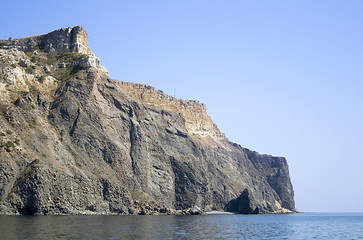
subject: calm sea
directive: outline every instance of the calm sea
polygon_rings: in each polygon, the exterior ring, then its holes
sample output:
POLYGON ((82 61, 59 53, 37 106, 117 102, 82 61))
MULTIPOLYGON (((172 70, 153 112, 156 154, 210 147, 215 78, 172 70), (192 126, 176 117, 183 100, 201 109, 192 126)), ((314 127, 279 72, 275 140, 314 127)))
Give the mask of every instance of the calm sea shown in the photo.
POLYGON ((33 239, 37 240, 64 239, 295 239, 363 239, 363 213, 304 213, 300 214, 280 215, 217 215, 195 216, 0 216, 0 240, 15 239, 33 239))

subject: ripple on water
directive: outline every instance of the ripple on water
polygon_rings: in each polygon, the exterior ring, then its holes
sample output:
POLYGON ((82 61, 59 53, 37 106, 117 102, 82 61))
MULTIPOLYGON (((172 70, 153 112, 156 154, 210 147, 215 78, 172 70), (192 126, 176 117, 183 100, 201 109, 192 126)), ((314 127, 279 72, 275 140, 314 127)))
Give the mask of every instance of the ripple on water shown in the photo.
POLYGON ((36 216, 32 217, 22 216, 0 216, 0 239, 34 239, 38 240, 47 239, 168 239, 295 239, 363 239, 363 214, 327 214, 305 213, 303 214, 277 215, 218 215, 196 216, 36 216))

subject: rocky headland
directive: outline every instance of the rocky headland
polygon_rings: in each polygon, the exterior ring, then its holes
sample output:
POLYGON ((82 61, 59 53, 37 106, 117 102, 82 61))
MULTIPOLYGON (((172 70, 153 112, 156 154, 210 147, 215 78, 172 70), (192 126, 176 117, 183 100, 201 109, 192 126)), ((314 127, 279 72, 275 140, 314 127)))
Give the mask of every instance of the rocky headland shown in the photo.
POLYGON ((89 48, 86 33, 81 26, 65 28, 43 35, 12 40, 0 40, 0 214, 16 215, 77 214, 197 214, 208 211, 225 211, 245 214, 266 213, 283 213, 295 211, 294 196, 286 158, 259 154, 229 141, 207 114, 205 105, 197 101, 183 100, 169 96, 147 85, 131 83, 110 79, 107 71, 89 48))

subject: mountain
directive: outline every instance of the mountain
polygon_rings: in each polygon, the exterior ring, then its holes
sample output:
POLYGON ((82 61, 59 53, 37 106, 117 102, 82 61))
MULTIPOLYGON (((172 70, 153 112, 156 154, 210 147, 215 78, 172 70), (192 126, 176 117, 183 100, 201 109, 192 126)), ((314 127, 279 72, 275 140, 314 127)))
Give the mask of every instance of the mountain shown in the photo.
POLYGON ((88 47, 87 34, 81 26, 71 28, 63 28, 44 35, 0 41, 0 214, 46 215, 53 214, 195 214, 201 211, 222 210, 240 213, 274 213, 295 211, 294 194, 286 158, 259 154, 229 141, 207 114, 205 105, 197 101, 183 100, 169 96, 151 86, 126 82, 110 79, 107 71, 88 47))

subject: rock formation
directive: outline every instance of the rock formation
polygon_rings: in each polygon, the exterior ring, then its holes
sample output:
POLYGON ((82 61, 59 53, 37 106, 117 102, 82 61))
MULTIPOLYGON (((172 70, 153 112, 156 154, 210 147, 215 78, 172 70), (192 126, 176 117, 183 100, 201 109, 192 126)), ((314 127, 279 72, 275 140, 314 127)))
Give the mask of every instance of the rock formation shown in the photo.
POLYGON ((107 71, 88 47, 86 32, 80 26, 72 28, 62 29, 43 35, 12 40, 0 40, 0 214, 192 214, 210 210, 224 210, 242 213, 267 213, 295 211, 294 195, 285 158, 258 154, 229 141, 206 113, 206 106, 196 101, 181 100, 171 97, 146 85, 128 83, 110 79, 107 71))
POLYGON ((63 28, 52 32, 47 34, 37 36, 29 37, 22 38, 13 40, 3 41, 2 49, 8 49, 17 48, 18 50, 27 51, 32 50, 34 46, 38 46, 44 51, 48 53, 64 53, 75 52, 83 54, 91 54, 92 52, 88 45, 88 35, 81 26, 77 26, 72 28, 63 28))
POLYGON ((258 214, 259 212, 259 208, 257 202, 250 195, 248 189, 245 189, 237 199, 234 199, 227 203, 226 207, 225 205, 225 210, 228 212, 235 212, 241 214, 258 214))
POLYGON ((190 134, 195 134, 203 136, 211 136, 215 138, 225 138, 225 134, 220 131, 216 125, 212 120, 206 113, 206 108, 205 104, 199 102, 194 100, 187 100, 177 99, 164 93, 161 91, 156 91, 154 87, 148 85, 131 83, 128 82, 118 81, 118 85, 126 92, 131 96, 136 98, 140 100, 145 104, 163 109, 169 111, 181 113, 185 119, 185 124, 187 129, 190 134))

